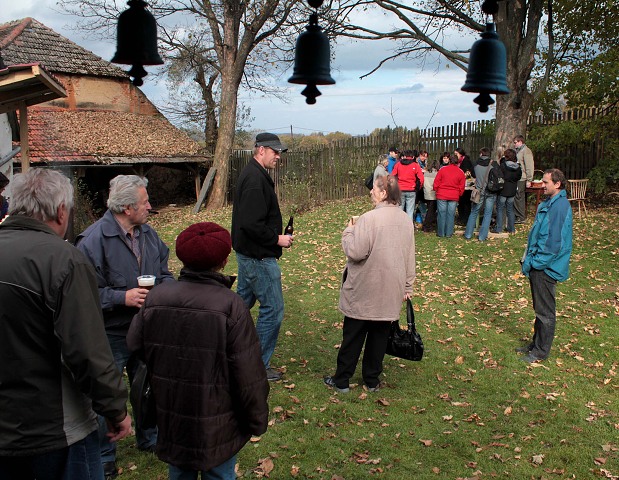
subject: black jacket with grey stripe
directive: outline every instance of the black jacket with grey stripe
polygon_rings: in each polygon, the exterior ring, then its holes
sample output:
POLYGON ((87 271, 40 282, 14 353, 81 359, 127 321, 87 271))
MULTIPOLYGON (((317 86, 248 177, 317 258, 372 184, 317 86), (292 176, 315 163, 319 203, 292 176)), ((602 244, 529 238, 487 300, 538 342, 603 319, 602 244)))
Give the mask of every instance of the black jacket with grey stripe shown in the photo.
POLYGON ((0 227, 0 456, 19 456, 40 454, 66 447, 82 439, 97 428, 95 412, 118 423, 125 416, 127 395, 121 374, 116 368, 105 333, 94 271, 87 259, 74 247, 60 238, 46 224, 31 218, 17 215, 8 217, 0 227))

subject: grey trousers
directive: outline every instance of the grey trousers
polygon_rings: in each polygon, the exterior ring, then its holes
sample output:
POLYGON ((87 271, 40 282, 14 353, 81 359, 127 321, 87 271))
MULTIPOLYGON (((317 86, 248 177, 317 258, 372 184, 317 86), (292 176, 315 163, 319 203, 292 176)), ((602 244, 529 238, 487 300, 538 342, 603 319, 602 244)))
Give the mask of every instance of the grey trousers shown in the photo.
POLYGON ((517 192, 515 196, 514 204, 515 220, 517 222, 523 222, 525 219, 526 187, 526 180, 519 180, 517 183, 517 192))
POLYGON ((552 279, 543 271, 532 269, 529 274, 533 305, 536 317, 534 327, 534 333, 532 341, 530 345, 530 353, 540 359, 548 358, 554 338, 556 321, 556 280, 552 279))

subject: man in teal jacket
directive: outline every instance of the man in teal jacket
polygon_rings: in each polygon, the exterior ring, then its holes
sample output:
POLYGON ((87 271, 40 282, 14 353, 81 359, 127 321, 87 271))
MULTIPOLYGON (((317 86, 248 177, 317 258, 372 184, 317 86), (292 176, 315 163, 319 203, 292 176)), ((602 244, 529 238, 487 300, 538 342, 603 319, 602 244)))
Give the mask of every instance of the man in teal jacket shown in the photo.
POLYGON ((522 360, 531 363, 548 358, 554 337, 556 318, 556 282, 567 280, 569 273, 569 264, 572 247, 572 210, 565 191, 567 182, 564 173, 557 169, 549 169, 544 172, 543 181, 544 193, 549 197, 539 205, 534 222, 528 237, 528 244, 522 263, 522 273, 529 278, 531 288, 533 305, 536 315, 533 339, 529 345, 515 349, 520 353, 528 353, 522 360))

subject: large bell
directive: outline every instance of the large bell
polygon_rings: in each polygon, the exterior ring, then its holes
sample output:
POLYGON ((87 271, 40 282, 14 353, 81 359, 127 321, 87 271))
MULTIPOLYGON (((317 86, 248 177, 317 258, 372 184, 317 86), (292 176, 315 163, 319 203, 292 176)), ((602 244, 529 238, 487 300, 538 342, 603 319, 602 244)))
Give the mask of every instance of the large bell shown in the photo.
POLYGON ((489 94, 506 94, 511 92, 507 86, 506 73, 507 63, 505 46, 500 40, 496 32, 494 23, 487 23, 485 31, 481 34, 481 38, 473 44, 469 58, 469 64, 465 83, 462 87, 461 91, 481 93, 473 102, 480 104, 479 109, 482 113, 488 111, 488 105, 494 103, 489 94))
POLYGON ((130 65, 134 66, 128 73, 135 78, 133 83, 139 86, 143 84, 141 78, 147 74, 142 65, 160 65, 164 63, 157 51, 157 24, 153 15, 146 9, 147 3, 142 0, 128 0, 128 4, 130 8, 121 13, 118 20, 117 31, 117 50, 111 62, 130 65))
POLYGON ((295 63, 293 74, 287 82, 307 85, 307 88, 302 91, 302 95, 306 96, 306 103, 315 105, 317 96, 321 95, 320 91, 316 88, 316 85, 331 85, 336 83, 330 74, 330 48, 328 36, 322 30, 318 23, 318 18, 317 14, 310 14, 310 22, 306 29, 299 37, 296 44, 295 53, 295 63))

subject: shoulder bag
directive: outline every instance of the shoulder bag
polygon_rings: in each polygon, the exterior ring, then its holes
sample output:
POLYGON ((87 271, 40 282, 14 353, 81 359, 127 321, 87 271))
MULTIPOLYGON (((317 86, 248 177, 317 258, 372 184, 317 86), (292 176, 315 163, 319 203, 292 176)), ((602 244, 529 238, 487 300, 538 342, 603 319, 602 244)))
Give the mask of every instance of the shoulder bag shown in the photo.
POLYGON ((415 323, 415 319, 413 306, 411 300, 407 298, 407 319, 408 327, 406 331, 401 329, 398 320, 392 322, 388 340, 386 353, 390 355, 404 359, 415 361, 419 361, 423 358, 424 346, 421 337, 416 330, 415 323))

